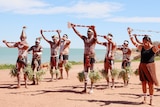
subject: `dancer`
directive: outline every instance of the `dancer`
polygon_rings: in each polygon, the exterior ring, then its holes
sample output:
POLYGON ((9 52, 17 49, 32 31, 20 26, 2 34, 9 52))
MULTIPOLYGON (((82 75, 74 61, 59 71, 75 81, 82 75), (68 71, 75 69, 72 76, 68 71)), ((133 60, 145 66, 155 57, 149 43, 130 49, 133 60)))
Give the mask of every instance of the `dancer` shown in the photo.
POLYGON ((136 34, 133 35, 131 34, 132 32, 134 30, 128 27, 127 30, 131 41, 136 48, 137 46, 137 49, 141 52, 141 56, 139 68, 139 74, 140 80, 142 83, 142 90, 144 95, 144 99, 142 103, 146 103, 147 99, 146 101, 147 95, 147 83, 149 87, 150 103, 148 104, 152 105, 153 103, 152 98, 153 100, 154 89, 154 85, 158 86, 159 85, 156 74, 156 70, 154 58, 155 58, 155 53, 157 53, 160 49, 160 44, 158 45, 153 45, 150 37, 146 35, 144 36, 142 40, 142 44, 140 44, 134 40, 134 38, 136 34))
MULTIPOLYGON (((87 89, 88 75, 89 70, 92 71, 94 70, 95 56, 95 47, 97 40, 97 35, 95 30, 95 26, 85 26, 88 27, 87 36, 87 37, 82 35, 77 31, 75 27, 76 27, 76 25, 71 23, 71 26, 74 32, 83 40, 84 44, 84 73, 85 77, 84 90, 80 93, 84 94, 82 93, 87 93, 87 89)), ((89 93, 93 93, 93 82, 91 82, 91 89, 89 93)))
MULTIPOLYGON (((97 43, 106 47, 106 53, 104 61, 104 69, 107 74, 106 81, 107 79, 107 83, 108 89, 110 87, 109 80, 109 70, 112 75, 112 71, 112 70, 114 66, 114 56, 116 49, 116 43, 112 41, 113 35, 110 33, 109 32, 107 36, 102 36, 109 42, 101 42, 97 41, 97 43)), ((112 89, 114 89, 115 85, 114 87, 114 77, 112 76, 112 87, 111 85, 112 89)))
MULTIPOLYGON (((131 61, 131 49, 127 46, 129 45, 129 41, 127 40, 125 40, 122 46, 121 44, 118 48, 117 46, 117 49, 122 51, 123 56, 122 59, 122 63, 121 68, 123 69, 127 69, 125 68, 130 67, 131 61)), ((126 78, 124 78, 128 80, 124 80, 124 86, 127 86, 129 82, 130 74, 129 76, 128 72, 125 73, 127 73, 127 77, 126 78)))
MULTIPOLYGON (((59 63, 60 74, 60 78, 58 79, 63 79, 63 69, 66 63, 67 65, 68 62, 69 54, 69 50, 71 41, 68 39, 68 35, 66 34, 64 34, 62 38, 60 48, 59 63)), ((68 72, 68 71, 66 71, 67 75, 67 79, 69 75, 68 72)))
MULTIPOLYGON (((56 30, 57 34, 58 32, 58 38, 57 35, 53 35, 52 38, 53 41, 51 41, 47 39, 46 38, 43 34, 43 30, 40 31, 42 36, 44 39, 45 40, 50 44, 50 49, 51 53, 50 60, 50 67, 51 81, 53 81, 53 77, 54 73, 53 71, 54 69, 57 70, 58 68, 58 53, 60 45, 61 40, 60 33, 61 31, 60 30, 56 30)), ((58 78, 58 74, 56 74, 56 80, 58 78)))
MULTIPOLYGON (((27 65, 27 51, 29 47, 29 46, 26 40, 27 37, 24 30, 25 30, 26 27, 24 26, 20 37, 20 41, 18 42, 8 42, 5 40, 3 40, 3 43, 5 43, 7 47, 12 48, 18 48, 18 56, 16 64, 17 73, 17 77, 18 83, 17 88, 20 88, 21 85, 20 80, 20 76, 21 70, 22 72, 27 65)), ((27 89, 27 76, 24 72, 24 76, 25 86, 27 89)))
MULTIPOLYGON (((28 50, 29 54, 32 50, 32 58, 31 67, 34 73, 33 78, 33 83, 30 85, 35 85, 36 83, 36 78, 35 80, 36 74, 36 72, 40 70, 41 66, 40 68, 41 62, 41 57, 43 49, 41 45, 40 44, 41 37, 37 38, 36 37, 35 45, 31 46, 28 50)), ((38 85, 38 81, 37 79, 37 83, 38 85)))

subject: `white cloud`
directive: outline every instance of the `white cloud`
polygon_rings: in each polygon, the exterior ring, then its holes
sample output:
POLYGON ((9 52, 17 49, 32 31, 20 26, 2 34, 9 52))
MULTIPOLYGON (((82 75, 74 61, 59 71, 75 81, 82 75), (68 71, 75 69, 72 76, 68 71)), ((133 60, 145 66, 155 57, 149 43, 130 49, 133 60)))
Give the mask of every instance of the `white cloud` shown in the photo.
MULTIPOLYGON (((153 22, 159 23, 160 21, 160 17, 113 17, 113 12, 118 12, 123 10, 123 4, 112 2, 92 2, 82 1, 72 2, 64 3, 65 5, 62 4, 61 6, 59 3, 59 6, 55 6, 55 4, 51 4, 47 3, 47 0, 45 2, 41 0, 0 0, 0 12, 10 12, 16 14, 37 15, 35 14, 59 14, 72 15, 73 17, 86 18, 98 18, 103 19, 107 21, 114 22, 130 22, 137 23, 142 22, 140 23, 147 22, 153 22)), ((55 1, 56 3, 59 1, 55 1)))
POLYGON ((103 18, 111 16, 112 11, 113 12, 120 11, 122 9, 122 5, 117 3, 101 2, 94 2, 90 3, 84 2, 78 2, 78 3, 74 5, 75 6, 69 8, 69 12, 72 13, 76 14, 78 18, 79 17, 94 18, 103 18))
POLYGON ((0 0, 0 11, 3 12, 9 12, 7 11, 15 13, 20 13, 22 10, 25 14, 26 12, 26 11, 38 8, 42 8, 50 5, 39 0, 0 0))
POLYGON ((137 23, 147 23, 145 22, 150 23, 160 23, 160 17, 118 17, 114 18, 106 19, 106 21, 117 22, 124 22, 122 23, 126 22, 137 23))
MULTIPOLYGON (((110 16, 112 12, 114 12, 118 11, 122 9, 122 5, 118 3, 104 2, 86 2, 82 1, 75 3, 71 5, 63 6, 54 6, 54 4, 52 4, 52 6, 46 3, 39 0, 4 0, 0 0, 0 11, 3 12, 3 11, 8 12, 12 12, 18 14, 53 14, 63 14, 74 15, 78 17, 91 18, 102 18, 110 16)), ((58 2, 57 0, 56 2, 58 2)))

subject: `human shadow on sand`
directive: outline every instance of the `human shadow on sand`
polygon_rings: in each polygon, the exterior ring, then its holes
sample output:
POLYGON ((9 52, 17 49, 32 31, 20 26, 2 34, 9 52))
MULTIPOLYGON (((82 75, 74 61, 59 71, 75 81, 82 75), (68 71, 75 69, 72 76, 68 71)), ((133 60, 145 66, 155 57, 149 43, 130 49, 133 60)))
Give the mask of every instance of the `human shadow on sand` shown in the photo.
POLYGON ((56 91, 48 90, 39 90, 39 93, 31 94, 31 95, 35 96, 36 95, 50 93, 74 93, 79 94, 81 93, 77 91, 64 89, 65 90, 54 90, 56 91))
MULTIPOLYGON (((134 98, 137 99, 143 96, 143 94, 139 94, 127 93, 120 93, 118 94, 124 97, 134 98)), ((154 94, 154 97, 159 97, 160 95, 156 94, 154 94)), ((149 95, 148 94, 148 96, 149 96, 149 95)))
POLYGON ((160 88, 156 88, 154 89, 158 92, 160 92, 160 88))
MULTIPOLYGON (((0 88, 5 89, 16 89, 17 88, 17 84, 0 84, 0 88)), ((22 85, 24 85, 23 83, 22 85)))
MULTIPOLYGON (((108 89, 108 85, 106 84, 96 84, 92 87, 94 87, 94 89, 99 90, 103 90, 108 89)), ((115 82, 115 88, 124 88, 124 87, 123 83, 115 82), (119 86, 119 84, 120 84, 120 85, 119 86)), ((73 89, 80 88, 84 88, 84 86, 82 85, 76 85, 71 87, 73 87, 73 89)), ((87 87, 88 88, 90 89, 91 87, 89 83, 87 87)), ((111 88, 111 87, 110 86, 110 88, 111 88)))
POLYGON ((74 93, 79 94, 81 93, 77 91, 64 89, 65 90, 40 90, 30 91, 16 92, 12 92, 9 94, 21 94, 26 95, 24 94, 34 96, 39 95, 51 93, 74 93))
POLYGON ((118 94, 124 97, 127 96, 125 97, 135 98, 136 99, 142 97, 142 95, 140 94, 126 93, 120 93, 118 94))
POLYGON ((106 100, 94 100, 80 99, 69 99, 67 100, 78 101, 84 101, 92 103, 98 104, 97 106, 104 106, 112 104, 117 104, 130 105, 140 105, 140 103, 138 102, 124 101, 117 101, 111 100, 113 101, 109 100, 108 101, 106 100), (101 104, 98 103, 103 103, 101 104))

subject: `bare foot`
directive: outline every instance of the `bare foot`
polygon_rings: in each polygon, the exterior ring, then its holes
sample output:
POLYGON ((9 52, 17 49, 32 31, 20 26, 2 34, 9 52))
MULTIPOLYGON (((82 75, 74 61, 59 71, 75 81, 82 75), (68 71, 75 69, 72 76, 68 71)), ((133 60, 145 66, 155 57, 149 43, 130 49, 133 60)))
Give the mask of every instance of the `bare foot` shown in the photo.
POLYGON ((35 85, 35 81, 32 81, 34 82, 30 85, 35 85))
POLYGON ((84 89, 85 90, 81 91, 81 94, 86 94, 88 92, 84 89))
POLYGON ((148 104, 152 106, 153 104, 152 103, 152 99, 150 99, 150 104, 148 104))
POLYGON ((63 77, 59 77, 58 79, 63 79, 63 77))
POLYGON ((145 99, 144 101, 140 102, 140 104, 146 104, 146 103, 145 99))
POLYGON ((115 88, 115 86, 112 86, 111 89, 114 90, 115 88))
POLYGON ((17 88, 20 88, 21 85, 17 85, 16 89, 17 88))

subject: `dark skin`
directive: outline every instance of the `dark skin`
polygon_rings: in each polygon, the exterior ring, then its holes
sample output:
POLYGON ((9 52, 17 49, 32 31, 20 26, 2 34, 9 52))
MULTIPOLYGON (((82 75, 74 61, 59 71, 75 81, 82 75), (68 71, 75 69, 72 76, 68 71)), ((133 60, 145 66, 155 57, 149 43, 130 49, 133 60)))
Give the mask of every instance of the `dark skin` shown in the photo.
MULTIPOLYGON (((89 69, 92 70, 94 70, 94 63, 90 63, 89 57, 91 56, 89 55, 94 55, 95 53, 95 47, 97 40, 97 35, 95 30, 95 26, 91 25, 93 26, 89 26, 89 28, 87 32, 87 37, 84 36, 77 31, 75 27, 77 26, 73 24, 71 24, 73 30, 84 42, 84 59, 85 57, 84 67, 85 73, 84 71, 85 79, 86 79, 89 69)), ((85 81, 85 86, 83 91, 82 92, 82 93, 86 93, 87 89, 87 84, 85 81)), ((93 84, 91 81, 91 91, 93 88, 93 84)))
MULTIPOLYGON (((21 62, 20 59, 25 58, 27 58, 26 53, 27 55, 27 51, 29 47, 28 43, 26 41, 26 37, 21 37, 20 40, 22 41, 16 42, 8 42, 5 40, 3 40, 3 43, 5 43, 7 47, 12 48, 18 48, 19 52, 18 58, 19 60, 19 62, 16 63, 16 66, 18 70, 17 78, 18 82, 17 88, 20 88, 21 84, 20 83, 20 74, 21 70, 24 70, 24 68, 26 65, 26 63, 22 61, 21 62)), ((26 74, 24 74, 25 86, 27 89, 27 79, 26 74)))
MULTIPOLYGON (((58 34, 58 39, 56 36, 52 36, 52 41, 48 40, 45 36, 44 37, 43 30, 40 30, 40 32, 42 36, 44 39, 45 40, 50 44, 51 56, 49 56, 53 59, 50 61, 50 67, 51 65, 50 70, 51 73, 53 69, 57 70, 58 69, 58 65, 57 67, 58 64, 58 61, 54 59, 56 56, 59 50, 59 48, 61 40, 60 33, 61 31, 60 30, 56 30, 56 31, 58 34)), ((51 82, 53 79, 53 74, 51 74, 51 82)), ((56 77, 57 79, 57 76, 56 77)))
MULTIPOLYGON (((62 45, 63 48, 60 52, 60 56, 67 55, 69 54, 69 50, 71 42, 65 34, 64 34, 62 38, 62 42, 63 40, 62 44, 65 42, 64 48, 62 45)), ((63 65, 64 65, 69 61, 65 59, 64 61, 62 57, 62 60, 59 61, 60 77, 59 79, 63 79, 63 65)), ((67 75, 67 79, 69 76, 69 74, 67 70, 66 71, 67 75)), ((60 48, 61 48, 61 47, 60 46, 60 48)))
MULTIPOLYGON (((89 27, 89 29, 91 29, 93 32, 87 32, 87 38, 90 39, 92 36, 93 35, 94 39, 97 39, 97 35, 95 30, 95 26, 92 25, 92 26, 89 27), (94 34, 94 35, 93 34, 94 34)), ((79 33, 75 28, 75 25, 74 24, 71 24, 71 25, 76 34, 75 32, 82 40, 84 36, 79 33)), ((87 50, 86 53, 83 54, 92 54, 92 53, 94 49, 91 50, 87 50)), ((94 67, 94 64, 91 64, 91 66, 90 66, 90 70, 93 70, 94 67)), ((86 68, 85 64, 84 67, 85 69, 88 69, 88 68, 86 68)), ((96 44, 96 42, 92 44, 96 44)))
MULTIPOLYGON (((113 60, 114 58, 114 53, 116 49, 116 45, 115 42, 113 42, 111 37, 109 36, 104 36, 104 40, 105 39, 109 42, 101 42, 97 41, 97 45, 98 44, 102 45, 106 47, 110 46, 108 47, 112 46, 112 48, 110 52, 111 52, 111 55, 109 56, 105 56, 105 57, 107 61, 104 62, 104 69, 107 74, 106 81, 107 79, 107 84, 109 87, 109 70, 112 74, 111 70, 112 72, 113 66, 112 65, 114 64, 109 64, 109 62, 108 64, 109 60, 113 60)), ((112 76, 112 88, 114 88, 114 79, 112 76)))

